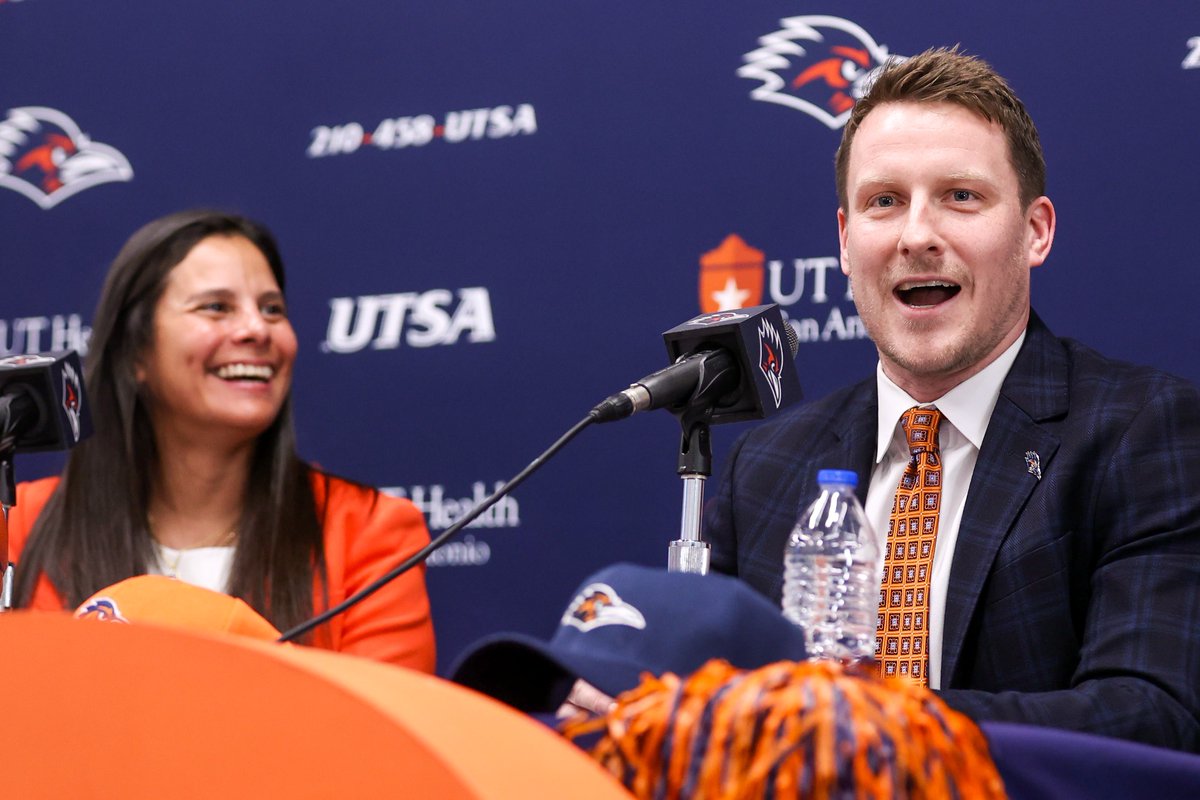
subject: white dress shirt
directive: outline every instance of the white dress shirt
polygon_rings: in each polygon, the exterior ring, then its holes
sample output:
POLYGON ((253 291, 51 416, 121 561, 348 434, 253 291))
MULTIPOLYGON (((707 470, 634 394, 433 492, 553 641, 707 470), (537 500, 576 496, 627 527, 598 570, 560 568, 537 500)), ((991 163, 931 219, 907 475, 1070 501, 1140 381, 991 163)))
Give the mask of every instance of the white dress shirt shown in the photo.
POLYGON ((929 609, 928 686, 933 689, 940 688, 942 640, 947 588, 954 550, 970 481, 985 434, 1002 385, 1025 338, 1023 334, 992 363, 933 402, 919 404, 885 375, 881 364, 877 366, 878 410, 877 452, 866 502, 866 515, 876 531, 886 532, 897 486, 911 456, 899 421, 903 413, 914 406, 936 407, 942 414, 938 437, 943 470, 940 514, 932 567, 929 609))

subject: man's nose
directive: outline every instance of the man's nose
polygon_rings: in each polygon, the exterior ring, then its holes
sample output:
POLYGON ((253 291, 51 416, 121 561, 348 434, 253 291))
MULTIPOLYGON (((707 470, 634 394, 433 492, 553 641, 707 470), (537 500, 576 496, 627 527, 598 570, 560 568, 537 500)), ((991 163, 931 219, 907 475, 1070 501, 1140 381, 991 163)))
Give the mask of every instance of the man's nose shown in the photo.
POLYGON ((936 254, 941 252, 943 244, 940 237, 935 210, 926 201, 913 201, 908 209, 897 245, 900 252, 907 257, 915 257, 932 253, 936 254))

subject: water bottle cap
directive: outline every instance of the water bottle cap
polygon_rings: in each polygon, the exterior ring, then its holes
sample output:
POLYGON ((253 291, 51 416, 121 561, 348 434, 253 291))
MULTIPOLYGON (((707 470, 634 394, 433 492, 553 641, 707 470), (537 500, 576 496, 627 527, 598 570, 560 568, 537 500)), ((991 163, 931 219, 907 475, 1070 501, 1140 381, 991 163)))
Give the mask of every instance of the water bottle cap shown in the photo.
POLYGON ((853 487, 857 487, 858 479, 857 473, 851 470, 839 470, 825 469, 818 472, 817 480, 819 485, 832 484, 844 484, 853 487))

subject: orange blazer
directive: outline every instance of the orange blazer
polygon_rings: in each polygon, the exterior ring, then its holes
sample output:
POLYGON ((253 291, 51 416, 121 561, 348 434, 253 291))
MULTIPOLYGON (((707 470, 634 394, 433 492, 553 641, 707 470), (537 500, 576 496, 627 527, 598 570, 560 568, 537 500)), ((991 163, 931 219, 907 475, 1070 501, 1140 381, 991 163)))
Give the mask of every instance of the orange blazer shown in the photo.
MULTIPOLYGON (((422 513, 408 500, 384 495, 366 487, 313 470, 310 471, 319 520, 323 519, 324 547, 329 607, 334 605, 373 581, 430 541, 422 513)), ((432 673, 435 668, 435 646, 429 603, 424 580, 424 565, 420 565, 388 584, 368 598, 315 630, 316 646, 432 673)), ((58 484, 59 478, 54 477, 18 484, 16 505, 9 510, 10 557, 20 570, 20 553, 38 515, 58 484)), ((28 607, 36 610, 62 610, 66 606, 44 572, 28 607)), ((314 582, 315 614, 320 610, 321 586, 314 582)))

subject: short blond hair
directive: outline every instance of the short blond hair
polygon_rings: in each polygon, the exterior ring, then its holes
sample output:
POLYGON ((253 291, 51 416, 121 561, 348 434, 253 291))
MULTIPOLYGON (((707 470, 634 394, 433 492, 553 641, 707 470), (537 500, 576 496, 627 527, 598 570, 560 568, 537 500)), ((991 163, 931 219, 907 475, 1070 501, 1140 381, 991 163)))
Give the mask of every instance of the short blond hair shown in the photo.
POLYGON ((956 48, 933 48, 907 59, 893 59, 883 67, 864 97, 858 100, 843 130, 842 139, 835 157, 836 183, 840 207, 848 208, 847 174, 851 147, 857 131, 863 120, 872 110, 886 103, 949 103, 959 105, 1000 126, 1004 132, 1008 143, 1010 161, 1018 177, 1020 200, 1023 208, 1045 193, 1045 161, 1037 130, 1024 106, 1007 83, 989 64, 978 58, 962 53, 956 48))

